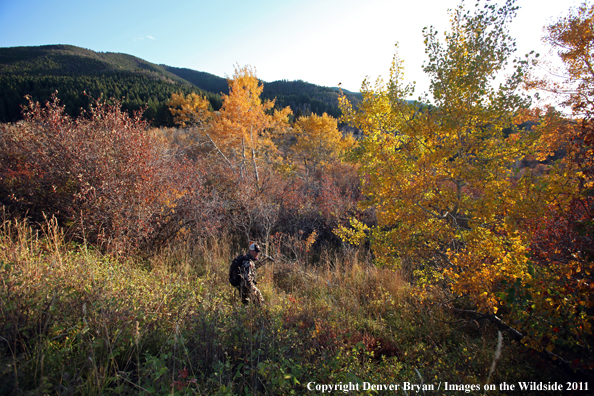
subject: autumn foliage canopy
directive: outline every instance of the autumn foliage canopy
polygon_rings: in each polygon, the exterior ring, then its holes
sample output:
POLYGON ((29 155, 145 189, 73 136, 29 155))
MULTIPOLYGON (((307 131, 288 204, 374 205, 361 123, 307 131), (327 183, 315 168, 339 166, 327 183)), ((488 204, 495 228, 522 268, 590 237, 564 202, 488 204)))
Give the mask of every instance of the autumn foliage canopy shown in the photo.
POLYGON ((560 95, 566 93, 564 104, 572 107, 573 119, 566 118, 552 109, 530 108, 530 98, 524 89, 536 86, 527 76, 537 59, 533 53, 521 58, 513 58, 516 43, 507 30, 517 8, 511 0, 502 5, 482 4, 469 11, 460 6, 451 12, 451 27, 442 42, 433 27, 424 31, 427 60, 423 69, 431 78, 430 93, 418 101, 410 100, 414 87, 403 83, 403 62, 395 56, 388 83, 364 81, 362 88, 363 100, 356 109, 344 98, 342 102, 343 120, 363 129, 366 137, 352 153, 352 158, 359 166, 364 200, 359 203, 362 208, 373 208, 377 214, 377 225, 370 226, 353 219, 348 227, 341 227, 337 233, 349 243, 370 242, 378 263, 395 268, 409 268, 421 294, 430 301, 460 309, 463 301, 482 315, 511 328, 523 343, 561 359, 554 353, 563 353, 583 370, 590 367, 593 317, 592 192, 591 86, 583 86, 592 80, 591 57, 592 7, 583 6, 575 13, 549 28, 549 40, 560 45, 561 57, 567 67, 569 79, 552 90, 560 95), (527 157, 542 161, 538 167, 520 166, 527 157), (563 157, 556 163, 546 160, 556 153, 563 157))

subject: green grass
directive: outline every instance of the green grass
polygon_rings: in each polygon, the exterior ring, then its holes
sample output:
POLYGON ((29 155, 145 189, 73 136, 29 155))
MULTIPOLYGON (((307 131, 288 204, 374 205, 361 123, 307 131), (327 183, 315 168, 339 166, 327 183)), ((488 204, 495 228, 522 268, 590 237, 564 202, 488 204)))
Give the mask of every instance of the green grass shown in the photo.
MULTIPOLYGON (((446 310, 417 299, 413 289, 399 273, 369 265, 371 260, 363 251, 335 253, 323 252, 316 266, 277 255, 277 261, 259 269, 259 286, 267 302, 263 307, 243 306, 227 281, 228 264, 236 252, 224 238, 197 245, 179 241, 150 258, 115 258, 102 255, 89 246, 65 242, 60 229, 50 221, 40 233, 32 230, 26 223, 3 221, 0 238, 0 395, 21 394, 176 394, 181 395, 320 394, 307 391, 308 384, 359 384, 361 394, 363 384, 438 384, 445 381, 457 384, 486 384, 494 358, 498 332, 487 324, 458 318, 446 310)), ((489 383, 550 380, 555 373, 539 359, 504 337, 502 353, 489 383)))

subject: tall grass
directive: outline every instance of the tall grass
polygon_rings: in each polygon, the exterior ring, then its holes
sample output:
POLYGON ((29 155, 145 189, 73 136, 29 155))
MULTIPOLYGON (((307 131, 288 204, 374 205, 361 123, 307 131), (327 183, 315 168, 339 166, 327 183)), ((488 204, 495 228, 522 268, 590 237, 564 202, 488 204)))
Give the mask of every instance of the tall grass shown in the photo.
POLYGON ((311 258, 287 254, 300 248, 287 244, 276 252, 276 261, 259 269, 259 286, 267 302, 263 307, 243 306, 227 281, 229 261, 240 251, 225 236, 197 244, 176 241, 151 257, 122 259, 105 256, 86 244, 70 243, 64 239, 64 233, 51 218, 37 231, 23 221, 4 219, 0 233, 0 394, 202 394, 307 394, 307 384, 364 383, 438 382, 443 381, 458 383, 512 382, 516 379, 548 379, 548 371, 537 365, 536 361, 504 338, 503 347, 497 347, 497 331, 482 323, 464 321, 418 300, 403 274, 371 266, 371 258, 363 251, 322 252, 316 265, 310 264, 311 258), (495 349, 501 353, 496 368, 491 369, 495 349))

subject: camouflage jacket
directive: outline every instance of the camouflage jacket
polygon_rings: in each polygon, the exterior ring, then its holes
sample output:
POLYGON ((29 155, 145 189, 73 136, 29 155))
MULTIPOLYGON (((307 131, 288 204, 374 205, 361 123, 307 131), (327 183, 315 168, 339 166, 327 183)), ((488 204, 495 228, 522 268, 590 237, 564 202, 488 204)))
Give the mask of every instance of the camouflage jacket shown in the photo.
POLYGON ((238 287, 240 282, 239 283, 239 279, 252 279, 254 282, 256 278, 257 258, 253 258, 249 253, 245 254, 246 255, 236 257, 231 265, 229 274, 229 278, 230 282, 233 286, 238 287))

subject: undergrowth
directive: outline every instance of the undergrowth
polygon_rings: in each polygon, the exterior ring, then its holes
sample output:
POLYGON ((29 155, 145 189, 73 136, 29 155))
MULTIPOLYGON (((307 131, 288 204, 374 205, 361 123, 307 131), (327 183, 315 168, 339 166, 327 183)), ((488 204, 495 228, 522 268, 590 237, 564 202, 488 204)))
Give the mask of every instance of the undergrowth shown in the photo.
POLYGON ((65 242, 62 231, 50 220, 41 232, 33 231, 25 222, 3 221, 0 238, 0 395, 22 394, 41 395, 161 394, 184 395, 320 394, 314 387, 321 384, 383 384, 437 384, 445 381, 458 384, 478 384, 523 381, 552 380, 553 370, 506 337, 494 372, 489 376, 497 344, 497 330, 483 322, 469 321, 416 299, 414 290, 399 273, 375 267, 362 250, 337 253, 323 252, 316 266, 277 254, 276 261, 259 269, 259 285, 267 303, 263 307, 243 306, 227 281, 229 261, 238 253, 224 237, 199 246, 179 241, 149 258, 106 257, 88 245, 65 242))

